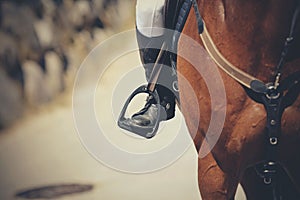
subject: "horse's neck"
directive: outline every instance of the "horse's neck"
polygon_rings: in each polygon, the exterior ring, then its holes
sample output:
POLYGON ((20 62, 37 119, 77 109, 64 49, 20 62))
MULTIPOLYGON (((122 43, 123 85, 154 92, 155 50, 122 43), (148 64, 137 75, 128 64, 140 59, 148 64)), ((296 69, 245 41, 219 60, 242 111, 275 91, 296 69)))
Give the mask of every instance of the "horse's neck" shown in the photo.
POLYGON ((208 1, 202 0, 199 3, 204 20, 214 42, 220 51, 228 60, 239 68, 265 81, 269 81, 273 76, 275 68, 279 60, 285 39, 288 34, 296 2, 295 0, 273 0, 272 2, 268 0, 264 1, 256 0, 222 0, 208 1))

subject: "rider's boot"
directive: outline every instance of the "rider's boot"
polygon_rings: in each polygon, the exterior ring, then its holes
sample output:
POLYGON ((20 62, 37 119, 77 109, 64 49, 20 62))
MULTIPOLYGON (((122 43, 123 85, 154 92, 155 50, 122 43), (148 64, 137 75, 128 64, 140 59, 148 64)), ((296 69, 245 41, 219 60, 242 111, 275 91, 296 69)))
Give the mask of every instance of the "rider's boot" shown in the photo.
POLYGON ((136 126, 141 128, 139 129, 145 128, 145 130, 147 130, 155 125, 156 120, 161 121, 168 120, 174 117, 175 113, 175 98, 173 94, 168 89, 163 86, 158 85, 156 90, 158 91, 159 96, 160 100, 159 105, 152 96, 148 96, 145 106, 140 111, 134 114, 131 118, 131 126, 136 126))
MULTIPOLYGON (((147 131, 153 129, 157 119, 159 122, 173 118, 175 113, 175 96, 171 90, 167 88, 165 82, 168 82, 168 79, 171 80, 171 72, 170 67, 163 67, 161 72, 159 76, 158 83, 156 86, 156 90, 158 94, 160 102, 158 104, 155 99, 151 96, 148 97, 145 106, 138 112, 133 115, 127 122, 130 126, 135 128, 137 130, 143 131, 143 130, 147 131)), ((145 70, 147 81, 149 81, 153 68, 155 62, 160 51, 159 47, 161 47, 164 40, 164 36, 153 37, 149 38, 143 35, 137 30, 137 39, 140 50, 140 55, 143 66, 145 70), (148 48, 150 47, 157 47, 155 48, 148 48)), ((168 60, 164 65, 170 65, 168 60)))

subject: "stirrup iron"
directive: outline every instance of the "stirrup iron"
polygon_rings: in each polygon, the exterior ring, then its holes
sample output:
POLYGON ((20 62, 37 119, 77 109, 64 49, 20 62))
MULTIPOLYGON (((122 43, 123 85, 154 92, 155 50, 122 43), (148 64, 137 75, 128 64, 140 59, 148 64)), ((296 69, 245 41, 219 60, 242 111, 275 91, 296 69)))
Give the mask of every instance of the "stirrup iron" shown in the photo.
POLYGON ((148 85, 143 85, 139 87, 128 97, 128 98, 124 105, 123 109, 121 111, 118 121, 118 126, 123 129, 131 132, 148 139, 152 138, 156 133, 158 129, 160 121, 160 116, 161 108, 162 107, 158 106, 158 115, 155 121, 153 128, 148 127, 136 126, 132 125, 134 124, 127 123, 130 122, 130 118, 126 118, 125 115, 129 105, 133 98, 137 95, 142 93, 146 93, 153 98, 158 105, 160 104, 160 100, 158 94, 156 90, 152 91, 148 90, 148 85))

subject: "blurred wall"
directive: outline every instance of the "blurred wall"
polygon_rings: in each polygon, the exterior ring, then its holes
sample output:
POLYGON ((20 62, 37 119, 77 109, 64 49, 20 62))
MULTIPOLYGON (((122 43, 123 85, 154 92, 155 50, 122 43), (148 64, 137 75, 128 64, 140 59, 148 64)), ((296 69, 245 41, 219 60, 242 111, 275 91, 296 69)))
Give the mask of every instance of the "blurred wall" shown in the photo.
POLYGON ((17 119, 23 116, 24 111, 34 107, 38 107, 52 101, 56 97, 72 85, 72 79, 78 67, 90 50, 106 38, 115 33, 129 28, 133 28, 134 4, 134 0, 43 0, 39 1, 23 0, 2 0, 0 3, 0 129, 9 126, 17 119))

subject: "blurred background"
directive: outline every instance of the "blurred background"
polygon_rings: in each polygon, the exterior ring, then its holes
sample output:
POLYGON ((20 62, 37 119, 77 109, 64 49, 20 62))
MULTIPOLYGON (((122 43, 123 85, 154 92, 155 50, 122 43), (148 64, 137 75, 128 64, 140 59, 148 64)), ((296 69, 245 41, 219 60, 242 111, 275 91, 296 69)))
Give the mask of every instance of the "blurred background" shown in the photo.
POLYGON ((0 0, 0 94, 0 130, 13 125, 19 119, 47 105, 57 99, 57 97, 67 92, 72 87, 72 83, 76 71, 87 54, 99 43, 114 34, 134 27, 134 0, 35 0, 0 0))

